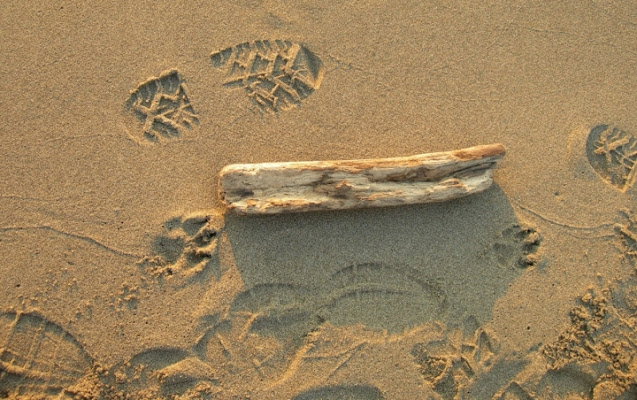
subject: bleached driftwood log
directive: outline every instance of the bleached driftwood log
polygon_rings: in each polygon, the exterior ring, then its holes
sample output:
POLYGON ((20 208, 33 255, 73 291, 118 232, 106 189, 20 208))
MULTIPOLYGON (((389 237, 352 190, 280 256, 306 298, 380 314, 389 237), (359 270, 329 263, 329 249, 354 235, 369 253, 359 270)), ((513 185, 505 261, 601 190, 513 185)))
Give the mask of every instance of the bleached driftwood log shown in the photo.
POLYGON ((505 153, 504 145, 492 144, 452 151, 382 159, 241 164, 227 165, 220 173, 220 198, 232 212, 243 215, 300 212, 319 210, 337 210, 370 207, 379 207, 445 201, 484 191, 492 184, 492 170, 505 153))

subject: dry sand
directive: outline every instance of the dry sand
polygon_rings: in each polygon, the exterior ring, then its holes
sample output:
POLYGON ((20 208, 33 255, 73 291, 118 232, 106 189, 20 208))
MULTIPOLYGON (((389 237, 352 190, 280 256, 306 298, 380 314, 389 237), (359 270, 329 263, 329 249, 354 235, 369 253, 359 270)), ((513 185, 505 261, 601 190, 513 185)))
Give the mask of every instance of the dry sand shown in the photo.
POLYGON ((1 101, 5 122, 0 142, 0 398, 363 399, 633 399, 637 397, 637 222, 636 209, 637 109, 637 7, 630 1, 495 2, 349 1, 112 2, 4 1, 0 9, 1 101), (496 185, 484 193, 445 203, 383 209, 261 217, 225 216, 217 194, 217 174, 224 165, 235 163, 394 157, 501 142, 508 153, 495 174, 496 185), (249 82, 232 60, 260 56, 249 82))

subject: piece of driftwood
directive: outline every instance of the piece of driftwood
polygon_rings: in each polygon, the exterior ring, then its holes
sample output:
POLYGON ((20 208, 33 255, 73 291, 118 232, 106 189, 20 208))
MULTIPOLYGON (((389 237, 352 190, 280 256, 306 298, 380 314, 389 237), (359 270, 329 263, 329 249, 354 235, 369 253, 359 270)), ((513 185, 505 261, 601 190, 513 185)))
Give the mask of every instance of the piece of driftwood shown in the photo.
POLYGON ((484 191, 492 184, 492 170, 506 152, 502 144, 490 144, 452 151, 393 158, 352 160, 239 164, 227 165, 220 173, 220 197, 231 212, 242 215, 287 213, 321 210, 338 210, 371 207, 379 207, 445 201, 484 191))

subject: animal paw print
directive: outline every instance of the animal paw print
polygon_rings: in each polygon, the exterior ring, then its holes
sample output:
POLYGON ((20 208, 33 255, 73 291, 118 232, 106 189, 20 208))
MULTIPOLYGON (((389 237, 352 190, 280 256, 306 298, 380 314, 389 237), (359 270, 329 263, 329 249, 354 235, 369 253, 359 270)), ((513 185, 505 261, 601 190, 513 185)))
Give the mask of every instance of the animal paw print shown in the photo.
POLYGON ((502 231, 501 236, 497 242, 493 246, 499 265, 506 267, 514 265, 520 268, 526 268, 534 266, 538 264, 540 260, 538 252, 541 241, 541 236, 535 229, 528 227, 522 227, 517 223, 502 231))
POLYGON ((131 285, 127 283, 123 283, 116 301, 115 299, 113 303, 119 314, 125 310, 136 310, 142 294, 143 290, 139 286, 131 285))
POLYGON ((324 68, 321 59, 303 45, 284 40, 259 40, 243 43, 215 52, 211 54, 211 62, 215 68, 223 70, 226 74, 223 86, 229 88, 244 88, 252 102, 263 112, 271 112, 276 113, 281 110, 287 110, 301 105, 302 101, 319 88, 324 72, 324 68))
POLYGON ((458 398, 459 393, 472 385, 477 376, 488 372, 499 350, 499 343, 491 333, 478 325, 474 317, 469 317, 464 323, 464 332, 449 332, 445 339, 427 343, 416 343, 411 350, 411 354, 424 380, 442 398, 448 400, 458 398))
POLYGON ((156 276, 166 276, 181 275, 188 277, 198 274, 206 269, 216 254, 217 249, 218 235, 222 227, 222 220, 220 216, 205 214, 195 214, 191 215, 175 217, 164 223, 164 233, 156 237, 153 243, 153 250, 156 255, 143 258, 139 263, 145 270, 156 276))
POLYGON ((175 68, 161 73, 159 77, 152 77, 141 83, 131 93, 126 106, 138 119, 142 125, 141 129, 143 137, 153 142, 157 142, 164 138, 178 137, 186 129, 191 129, 193 125, 198 124, 197 115, 192 106, 182 77, 175 68))

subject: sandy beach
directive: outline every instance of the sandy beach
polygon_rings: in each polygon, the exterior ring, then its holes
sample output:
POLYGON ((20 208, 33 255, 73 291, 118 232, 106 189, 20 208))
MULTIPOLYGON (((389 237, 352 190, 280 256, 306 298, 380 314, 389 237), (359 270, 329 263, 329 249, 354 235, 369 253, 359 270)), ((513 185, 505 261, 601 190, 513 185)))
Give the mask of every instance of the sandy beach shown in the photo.
POLYGON ((629 2, 599 0, 554 2, 289 1, 237 0, 226 2, 44 2, 8 0, 0 9, 1 100, 7 124, 0 136, 0 399, 500 399, 637 399, 637 175, 637 6, 629 2), (452 150, 500 142, 507 149, 488 190, 452 201, 393 207, 254 216, 232 215, 219 197, 219 172, 230 164, 389 158, 452 150))

